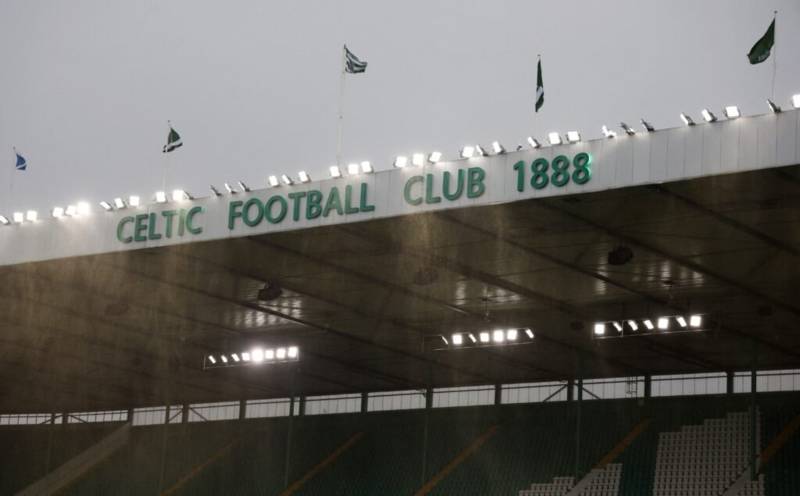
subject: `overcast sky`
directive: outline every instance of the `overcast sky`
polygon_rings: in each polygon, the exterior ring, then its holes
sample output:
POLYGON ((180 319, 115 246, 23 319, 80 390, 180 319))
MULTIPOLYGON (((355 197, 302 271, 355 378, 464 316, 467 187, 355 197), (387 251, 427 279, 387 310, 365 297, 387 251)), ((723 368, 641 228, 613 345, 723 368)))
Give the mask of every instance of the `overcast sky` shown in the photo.
POLYGON ((268 175, 308 170, 314 178, 327 177, 327 167, 335 162, 337 114, 342 43, 370 64, 366 73, 346 77, 343 161, 370 160, 378 170, 390 168, 394 155, 437 149, 452 158, 462 144, 500 140, 510 149, 530 134, 543 138, 548 131, 580 130, 586 138, 599 138, 601 125, 648 118, 657 127, 677 127, 681 110, 699 119, 705 105, 720 113, 723 106, 738 103, 745 115, 763 113, 772 90, 773 61, 751 67, 745 54, 767 28, 775 9, 779 10, 773 57, 777 56, 776 101, 785 106, 800 87, 796 50, 800 45, 800 6, 796 0, 582 1, 371 1, 157 0, 119 1, 99 0, 1 0, 0 11, 0 173, 0 212, 48 208, 81 200, 97 201, 135 193, 148 200, 161 185, 165 167, 169 166, 168 190, 181 186, 198 196, 207 195, 209 185, 242 179, 256 189, 264 186, 268 175), (536 55, 542 53, 546 105, 535 115, 536 55), (171 119, 186 144, 172 154, 161 154, 171 119), (29 159, 28 172, 14 172, 14 145, 29 159))

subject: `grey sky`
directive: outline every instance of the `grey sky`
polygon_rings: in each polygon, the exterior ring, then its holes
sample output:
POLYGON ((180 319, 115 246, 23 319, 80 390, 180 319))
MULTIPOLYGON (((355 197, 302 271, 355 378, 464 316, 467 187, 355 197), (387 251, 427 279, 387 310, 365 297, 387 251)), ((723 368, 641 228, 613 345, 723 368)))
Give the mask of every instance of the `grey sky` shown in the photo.
POLYGON ((389 168, 394 155, 436 149, 453 158, 462 144, 499 140, 510 149, 530 134, 543 138, 548 131, 580 130, 586 139, 600 137, 600 127, 646 117, 658 127, 677 127, 681 110, 700 120, 699 109, 708 105, 720 115, 723 105, 739 104, 744 114, 763 113, 771 92, 772 60, 750 67, 745 54, 766 29, 776 8, 779 12, 776 35, 777 73, 775 100, 788 107, 790 94, 800 92, 800 73, 794 51, 800 44, 800 9, 796 1, 575 1, 571 2, 406 0, 392 3, 369 1, 216 2, 191 0, 125 2, 101 0, 50 1, 3 0, 0 9, 0 175, 0 214, 34 207, 42 213, 54 205, 137 194, 147 201, 161 185, 165 165, 169 166, 168 190, 180 186, 199 196, 207 195, 209 185, 242 179, 253 187, 264 187, 268 175, 308 170, 314 178, 327 177, 327 167, 335 162, 337 109, 342 42, 370 64, 366 73, 347 77, 343 161, 370 160, 378 170, 389 168), (537 52, 543 56, 546 103, 539 115, 533 112, 537 52), (166 119, 172 119, 186 146, 166 156, 160 152, 167 135, 166 119), (28 172, 14 172, 14 144, 29 160, 28 172))

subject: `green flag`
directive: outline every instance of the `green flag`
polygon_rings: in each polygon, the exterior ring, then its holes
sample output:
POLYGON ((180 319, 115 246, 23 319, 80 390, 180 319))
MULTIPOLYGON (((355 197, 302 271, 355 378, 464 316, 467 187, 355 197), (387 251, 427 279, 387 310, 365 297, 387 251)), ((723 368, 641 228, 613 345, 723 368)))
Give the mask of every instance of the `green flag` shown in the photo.
POLYGON ((538 112, 543 105, 544 101, 544 94, 542 72, 541 63, 541 59, 539 59, 537 69, 537 81, 536 96, 535 111, 538 112))
POLYGON ((775 20, 774 18, 765 34, 755 43, 748 54, 748 58, 751 64, 757 64, 763 62, 770 56, 774 41, 775 20))
POLYGON ((168 140, 167 144, 163 148, 163 153, 171 152, 176 149, 183 145, 182 140, 179 134, 178 134, 170 124, 170 130, 168 136, 168 140))

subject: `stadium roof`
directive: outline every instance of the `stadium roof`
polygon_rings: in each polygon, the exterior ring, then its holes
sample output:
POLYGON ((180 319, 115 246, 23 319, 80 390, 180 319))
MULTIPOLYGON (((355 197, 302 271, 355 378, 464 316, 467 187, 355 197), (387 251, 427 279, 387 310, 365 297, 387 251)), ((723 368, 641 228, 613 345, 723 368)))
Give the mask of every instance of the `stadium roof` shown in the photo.
POLYGON ((798 111, 748 118, 427 166, 308 184, 280 190, 288 209, 285 222, 244 224, 247 213, 231 218, 231 202, 262 199, 250 205, 257 211, 278 189, 184 202, 93 214, 86 218, 48 220, 1 227, 0 402, 1 412, 76 411, 287 396, 539 381, 571 378, 746 370, 756 355, 758 368, 787 368, 800 366, 800 269, 800 157, 798 111), (708 331, 598 340, 591 335, 594 322, 701 313, 713 327, 708 331), (552 163, 560 153, 573 162, 581 151, 592 154, 592 181, 534 189, 527 175, 515 190, 518 160, 525 170, 539 156, 552 163), (322 191, 327 198, 338 183, 344 209, 345 183, 359 199, 362 182, 372 196, 352 203, 376 209, 306 220, 304 206, 294 224, 288 191, 322 191), (299 363, 202 370, 204 356, 269 344, 297 344, 302 351, 299 363), (435 351, 440 334, 529 326, 537 335, 530 345, 435 351), (455 182, 458 169, 465 170, 465 190, 458 200, 432 202, 446 170, 455 182), (468 168, 482 168, 485 190, 470 198, 468 168), (622 265, 609 265, 608 253, 621 246, 631 249, 634 258, 622 265), (282 288, 282 295, 266 302, 258 295, 267 282, 282 288), (185 220, 194 206, 202 206, 193 225, 185 220), (167 239, 164 221, 174 219, 174 236, 167 239))

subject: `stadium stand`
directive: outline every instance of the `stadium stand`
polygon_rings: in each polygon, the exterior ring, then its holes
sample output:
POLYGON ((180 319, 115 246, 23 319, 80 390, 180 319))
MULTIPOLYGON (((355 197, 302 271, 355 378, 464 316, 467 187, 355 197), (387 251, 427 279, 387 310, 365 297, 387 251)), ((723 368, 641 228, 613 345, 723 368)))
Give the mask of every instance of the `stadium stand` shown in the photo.
MULTIPOLYGON (((699 495, 721 495, 747 468, 750 395, 721 396, 599 400, 582 402, 580 436, 576 436, 577 404, 566 402, 337 414, 189 423, 133 427, 130 442, 60 493, 65 495, 218 494, 316 495, 503 494, 523 496, 699 495), (582 450, 576 467, 575 448, 582 450)), ((16 493, 113 432, 121 423, 33 426, 7 426, 0 429, 0 441, 5 446, 0 465, 0 493, 16 493)), ((780 437, 781 444, 762 467, 760 478, 735 493, 744 496, 800 495, 800 478, 796 472, 800 451, 800 438, 791 427, 800 412, 800 396, 796 393, 771 393, 758 396, 760 451, 780 437)))

